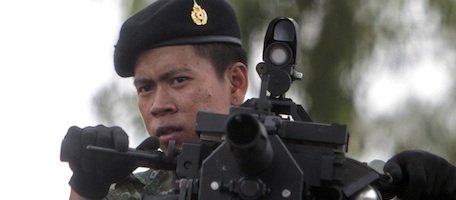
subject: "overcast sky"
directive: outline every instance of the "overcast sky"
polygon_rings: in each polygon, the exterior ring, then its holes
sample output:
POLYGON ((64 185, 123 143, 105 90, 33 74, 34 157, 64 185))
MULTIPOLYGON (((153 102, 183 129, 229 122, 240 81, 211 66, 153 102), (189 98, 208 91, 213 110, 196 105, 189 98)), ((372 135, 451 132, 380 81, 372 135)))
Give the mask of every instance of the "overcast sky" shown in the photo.
POLYGON ((10 0, 0 2, 0 72, 1 76, 0 81, 0 130, 3 138, 0 147, 1 156, 0 173, 3 185, 0 189, 3 199, 26 199, 28 194, 33 199, 67 199, 70 190, 67 183, 71 175, 68 165, 59 161, 60 143, 70 125, 88 126, 96 123, 90 113, 89 103, 94 92, 114 76, 112 60, 113 46, 116 41, 121 19, 119 8, 120 1, 108 0, 10 0))

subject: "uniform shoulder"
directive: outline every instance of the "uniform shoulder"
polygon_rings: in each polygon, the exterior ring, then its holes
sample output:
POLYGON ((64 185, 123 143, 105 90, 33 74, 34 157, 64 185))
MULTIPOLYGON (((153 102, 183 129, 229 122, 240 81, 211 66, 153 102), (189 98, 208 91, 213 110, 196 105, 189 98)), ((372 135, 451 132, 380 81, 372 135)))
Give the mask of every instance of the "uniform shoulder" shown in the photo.
POLYGON ((171 171, 161 170, 156 170, 150 169, 148 170, 139 172, 132 174, 126 179, 118 183, 111 186, 110 190, 106 199, 109 200, 140 200, 142 195, 163 195, 168 194, 174 191, 174 185, 176 178, 175 172, 171 171))

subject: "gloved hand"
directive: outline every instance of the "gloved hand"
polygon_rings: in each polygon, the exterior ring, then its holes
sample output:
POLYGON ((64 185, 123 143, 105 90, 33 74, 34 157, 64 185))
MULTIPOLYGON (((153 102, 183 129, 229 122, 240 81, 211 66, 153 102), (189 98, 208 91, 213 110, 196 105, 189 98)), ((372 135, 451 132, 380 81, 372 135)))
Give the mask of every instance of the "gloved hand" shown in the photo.
POLYGON ((129 142, 128 137, 124 130, 119 127, 106 127, 102 125, 94 127, 87 127, 82 129, 75 126, 70 127, 65 137, 62 142, 60 159, 63 161, 68 161, 73 174, 69 182, 71 188, 83 197, 99 199, 107 195, 110 185, 115 182, 122 180, 128 176, 137 166, 135 159, 123 156, 107 154, 102 152, 96 152, 85 149, 87 145, 91 145, 109 148, 113 148, 122 152, 127 152, 129 142))
POLYGON ((451 164, 444 159, 428 152, 417 150, 408 150, 400 153, 394 156, 385 164, 384 171, 390 174, 393 179, 393 183, 401 187, 405 186, 405 190, 401 191, 397 196, 403 200, 445 200, 456 199, 456 167, 451 164))

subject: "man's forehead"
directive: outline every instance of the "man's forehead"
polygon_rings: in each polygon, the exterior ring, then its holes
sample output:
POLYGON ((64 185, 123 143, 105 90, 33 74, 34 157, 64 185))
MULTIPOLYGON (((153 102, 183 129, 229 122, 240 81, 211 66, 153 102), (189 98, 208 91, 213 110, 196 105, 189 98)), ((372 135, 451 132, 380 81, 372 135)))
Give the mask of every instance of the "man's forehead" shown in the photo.
POLYGON ((196 63, 206 62, 201 60, 206 60, 209 62, 207 59, 197 54, 194 47, 191 45, 176 45, 174 46, 170 46, 148 49, 141 53, 137 58, 134 67, 135 71, 142 68, 149 68, 155 70, 165 71, 178 70, 184 70, 178 68, 185 68, 186 66, 190 66, 199 65, 196 63), (165 68, 167 69, 160 69, 165 68))

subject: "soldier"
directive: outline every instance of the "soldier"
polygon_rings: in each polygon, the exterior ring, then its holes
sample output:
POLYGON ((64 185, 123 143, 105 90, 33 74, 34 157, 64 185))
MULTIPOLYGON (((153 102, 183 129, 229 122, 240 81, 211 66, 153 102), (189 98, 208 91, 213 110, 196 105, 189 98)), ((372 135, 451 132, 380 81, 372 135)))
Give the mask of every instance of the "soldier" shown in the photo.
MULTIPOLYGON (((199 139, 195 132, 196 112, 201 111, 228 113, 230 106, 238 106, 242 104, 247 90, 248 84, 246 52, 241 45, 239 25, 232 7, 223 0, 159 0, 127 19, 121 29, 114 56, 114 63, 117 74, 122 77, 133 77, 138 96, 138 106, 149 135, 159 137, 160 148, 166 152, 169 140, 175 140, 177 145, 181 145, 184 141, 195 141, 199 139)), ((119 127, 107 127, 100 125, 93 127, 80 128, 74 126, 70 128, 62 143, 62 151, 70 152, 69 164, 74 173, 69 182, 72 189, 69 199, 140 199, 141 194, 147 195, 166 194, 174 188, 175 173, 171 171, 155 170, 131 174, 136 167, 133 160, 123 159, 85 151, 87 144, 111 148, 121 151, 128 151, 128 135, 119 127)), ((418 151, 408 151, 397 155, 387 163, 385 170, 390 173, 398 184, 409 186, 405 192, 404 199, 456 199, 456 169, 445 160, 429 153, 418 151)))

